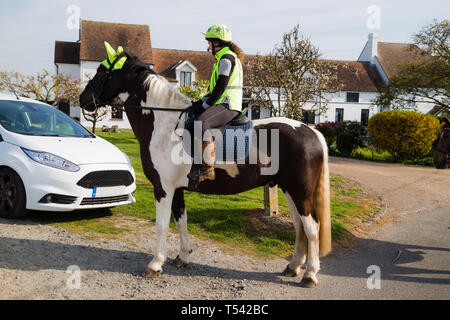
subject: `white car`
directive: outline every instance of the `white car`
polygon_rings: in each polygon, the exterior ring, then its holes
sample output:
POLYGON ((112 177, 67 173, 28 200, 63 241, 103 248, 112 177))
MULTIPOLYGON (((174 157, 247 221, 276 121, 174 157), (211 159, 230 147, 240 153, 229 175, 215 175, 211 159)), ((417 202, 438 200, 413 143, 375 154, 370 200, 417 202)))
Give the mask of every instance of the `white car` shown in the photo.
POLYGON ((47 104, 30 99, 0 94, 0 218, 18 218, 26 215, 27 210, 52 211, 71 211, 77 209, 87 209, 111 207, 135 202, 134 193, 136 188, 134 170, 128 157, 115 146, 91 133, 77 122, 62 112, 47 104))

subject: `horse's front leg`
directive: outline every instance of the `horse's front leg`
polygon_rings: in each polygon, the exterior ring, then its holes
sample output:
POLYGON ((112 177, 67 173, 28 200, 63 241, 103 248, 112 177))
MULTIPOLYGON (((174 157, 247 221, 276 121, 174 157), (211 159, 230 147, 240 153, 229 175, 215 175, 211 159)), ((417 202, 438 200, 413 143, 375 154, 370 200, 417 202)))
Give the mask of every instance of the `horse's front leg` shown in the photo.
POLYGON ((189 262, 189 256, 192 251, 187 229, 187 214, 185 206, 183 189, 179 188, 175 190, 172 205, 172 210, 174 217, 175 222, 179 232, 180 238, 180 251, 175 261, 175 265, 178 267, 182 267, 186 266, 189 262))
POLYGON ((153 258, 151 262, 148 265, 146 270, 143 275, 145 277, 152 277, 157 276, 162 273, 162 266, 166 259, 166 252, 167 250, 166 245, 170 219, 171 213, 171 207, 174 194, 175 188, 164 188, 166 195, 160 199, 156 201, 156 222, 157 240, 153 258))

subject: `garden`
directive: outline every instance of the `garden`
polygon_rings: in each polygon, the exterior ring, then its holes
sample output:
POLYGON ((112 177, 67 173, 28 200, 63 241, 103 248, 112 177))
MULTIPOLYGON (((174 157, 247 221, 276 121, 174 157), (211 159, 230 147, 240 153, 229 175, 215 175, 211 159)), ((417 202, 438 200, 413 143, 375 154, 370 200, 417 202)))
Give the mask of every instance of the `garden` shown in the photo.
POLYGON ((370 119, 367 127, 362 126, 359 122, 354 121, 332 122, 324 122, 315 126, 325 137, 329 150, 329 154, 333 156, 346 157, 364 160, 418 165, 433 166, 433 143, 436 139, 439 126, 439 120, 436 116, 410 111, 391 110, 376 114, 370 119))

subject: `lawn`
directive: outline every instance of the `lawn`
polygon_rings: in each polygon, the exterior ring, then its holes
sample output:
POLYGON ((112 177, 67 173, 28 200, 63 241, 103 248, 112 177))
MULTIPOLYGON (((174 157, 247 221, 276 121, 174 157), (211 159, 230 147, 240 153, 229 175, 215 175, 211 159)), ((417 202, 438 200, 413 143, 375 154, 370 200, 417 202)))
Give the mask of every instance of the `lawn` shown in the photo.
MULTIPOLYGON (((259 256, 284 256, 292 254, 295 242, 295 234, 293 228, 279 228, 270 223, 262 216, 263 208, 263 186, 240 194, 223 196, 213 195, 205 195, 192 192, 185 192, 185 197, 188 214, 188 229, 190 234, 202 239, 213 241, 225 249, 242 252, 259 256)), ((48 222, 65 228, 69 231, 79 233, 91 238, 112 238, 124 240, 128 234, 137 232, 121 222, 125 220, 145 224, 155 222, 155 202, 153 194, 153 187, 143 174, 140 158, 138 142, 132 132, 126 130, 121 133, 103 132, 98 132, 97 135, 111 142, 128 155, 136 172, 136 179, 137 189, 135 195, 137 202, 131 205, 122 206, 111 209, 110 214, 99 213, 95 211, 87 212, 76 212, 77 217, 70 215, 63 219, 54 215, 47 215, 48 222)), ((333 241, 339 240, 342 235, 356 227, 379 209, 379 201, 370 198, 352 182, 332 174, 331 179, 331 189, 332 231, 333 241)), ((291 220, 286 201, 280 189, 279 191, 279 220, 287 222, 291 220)), ((42 220, 42 216, 34 215, 31 218, 42 220)), ((171 229, 176 232, 175 224, 171 221, 171 229)))
POLYGON ((374 147, 370 148, 366 147, 362 148, 356 148, 350 155, 346 155, 338 151, 334 145, 330 149, 330 155, 341 157, 353 158, 355 159, 373 161, 391 163, 400 163, 410 165, 430 166, 434 166, 433 160, 433 156, 430 154, 422 158, 414 159, 398 159, 393 156, 387 151, 377 151, 374 147))

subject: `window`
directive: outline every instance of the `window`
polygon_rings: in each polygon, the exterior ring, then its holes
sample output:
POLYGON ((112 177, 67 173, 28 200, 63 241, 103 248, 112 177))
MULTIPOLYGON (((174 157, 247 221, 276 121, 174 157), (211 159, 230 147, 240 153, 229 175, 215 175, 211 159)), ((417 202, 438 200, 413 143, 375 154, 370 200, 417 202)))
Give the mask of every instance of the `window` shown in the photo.
POLYGON ((113 119, 123 119, 123 111, 120 109, 116 108, 112 108, 111 117, 113 119))
POLYGON ((38 136, 55 136, 86 137, 91 137, 91 134, 77 122, 62 112, 51 106, 42 104, 22 101, 18 101, 0 100, 0 125, 7 130, 18 134, 38 136))
POLYGON ((191 72, 180 71, 180 86, 191 86, 191 72))
POLYGON ((260 108, 257 106, 252 106, 251 109, 251 118, 252 120, 259 119, 260 119, 260 108))
POLYGON ((342 108, 336 108, 335 117, 335 122, 341 122, 343 121, 344 109, 342 108))
POLYGON ((314 112, 310 111, 304 111, 302 117, 302 122, 308 124, 314 124, 315 120, 315 116, 314 112))
POLYGON ((347 102, 359 102, 359 92, 347 92, 347 102))
POLYGON ((362 109, 361 112, 361 124, 362 126, 366 126, 368 125, 369 115, 369 109, 362 109))

